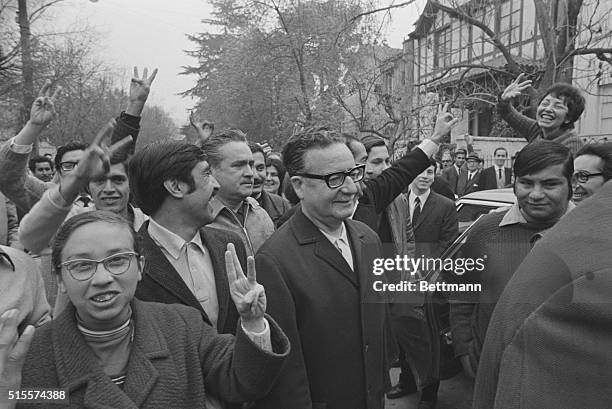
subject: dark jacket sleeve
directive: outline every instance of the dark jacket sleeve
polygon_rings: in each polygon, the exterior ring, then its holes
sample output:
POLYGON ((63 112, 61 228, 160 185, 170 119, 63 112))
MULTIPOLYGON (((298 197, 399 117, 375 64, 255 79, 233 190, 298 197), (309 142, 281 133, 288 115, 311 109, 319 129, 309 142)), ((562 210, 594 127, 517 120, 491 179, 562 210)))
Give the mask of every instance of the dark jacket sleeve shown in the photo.
POLYGON ((281 272, 278 264, 274 257, 264 252, 259 252, 256 256, 256 269, 258 273, 257 279, 265 288, 267 296, 267 313, 274 318, 285 332, 291 343, 291 350, 275 385, 266 397, 257 402, 256 409, 311 409, 312 405, 308 379, 301 346, 299 330, 297 324, 296 310, 294 300, 281 272))
POLYGON ((270 328, 273 351, 269 352, 262 350, 251 341, 241 328, 239 323, 235 338, 227 334, 223 335, 217 334, 215 330, 198 319, 191 319, 191 322, 199 322, 201 331, 200 356, 206 389, 211 391, 213 395, 229 402, 241 402, 253 400, 265 396, 274 383, 290 350, 288 339, 275 321, 267 316, 270 328))
POLYGON ((407 153, 404 157, 393 163, 391 167, 382 172, 378 177, 365 181, 364 200, 368 201, 375 205, 376 213, 380 214, 401 192, 405 190, 414 179, 417 176, 430 166, 429 159, 421 149, 417 148, 412 151, 407 153))
POLYGON ((498 99, 497 106, 497 112, 520 136, 525 138, 530 142, 538 136, 540 130, 539 126, 535 120, 519 113, 513 106, 511 102, 498 99))
POLYGON ((128 155, 133 155, 140 128, 140 117, 133 116, 123 111, 116 119, 116 125, 111 138, 111 144, 119 141, 128 136, 132 136, 133 142, 128 145, 123 149, 115 154, 115 160, 125 160, 128 155))

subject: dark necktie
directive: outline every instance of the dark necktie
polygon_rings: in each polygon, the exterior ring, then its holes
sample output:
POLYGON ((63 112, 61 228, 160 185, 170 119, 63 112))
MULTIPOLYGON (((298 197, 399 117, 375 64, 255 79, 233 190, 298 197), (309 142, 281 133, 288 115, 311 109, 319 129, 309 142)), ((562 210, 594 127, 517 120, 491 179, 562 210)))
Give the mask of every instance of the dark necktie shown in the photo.
POLYGON ((500 167, 498 170, 498 177, 501 181, 502 179, 502 171, 500 167))
POLYGON ((419 197, 416 197, 415 200, 415 205, 413 214, 412 218, 412 222, 413 228, 414 229, 420 215, 421 211, 420 201, 419 197))

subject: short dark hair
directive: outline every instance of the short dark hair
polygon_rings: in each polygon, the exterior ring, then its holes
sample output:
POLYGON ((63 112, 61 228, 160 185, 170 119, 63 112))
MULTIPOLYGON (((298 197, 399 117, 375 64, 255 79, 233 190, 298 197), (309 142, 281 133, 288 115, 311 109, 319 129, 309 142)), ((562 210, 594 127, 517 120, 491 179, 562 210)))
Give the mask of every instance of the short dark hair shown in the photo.
POLYGON ((460 149, 456 149, 454 153, 454 156, 458 155, 459 153, 463 153, 467 158, 467 150, 463 148, 458 148, 460 149))
POLYGON ((497 152, 497 151, 502 150, 506 153, 506 156, 508 156, 508 152, 506 148, 503 147, 499 147, 495 149, 493 155, 495 156, 497 152))
POLYGON ((258 152, 263 154, 262 155, 264 156, 264 161, 266 157, 264 150, 259 143, 252 142, 249 142, 248 144, 251 151, 254 154, 258 152))
POLYGON ((365 147, 367 153, 369 154, 373 148, 378 147, 384 146, 385 148, 387 147, 386 143, 384 139, 376 135, 368 135, 364 137, 363 137, 361 141, 365 147))
POLYGON ((245 133, 238 129, 226 129, 217 134, 215 134, 208 138, 202 145, 202 149, 205 153, 207 155, 209 164, 213 167, 217 167, 223 159, 220 154, 219 149, 226 144, 232 142, 241 142, 248 143, 247 138, 245 133))
POLYGON ((573 159, 571 152, 567 147, 559 143, 545 140, 539 140, 529 144, 517 153, 513 168, 513 172, 516 178, 539 172, 549 167, 557 165, 563 165, 563 175, 567 181, 569 189, 569 199, 572 195, 572 185, 571 180, 574 172, 573 159))
POLYGON ((52 170, 54 169, 54 164, 52 160, 48 157, 39 155, 35 155, 29 159, 28 166, 31 171, 34 172, 36 168, 36 164, 38 163, 45 162, 49 164, 52 170))
POLYGON ((292 176, 304 170, 304 158, 307 151, 314 149, 322 149, 335 144, 345 144, 345 140, 339 136, 336 132, 318 128, 316 129, 307 129, 291 137, 288 141, 283 150, 283 163, 288 174, 292 176))
POLYGON ((61 167, 60 165, 62 161, 64 155, 69 152, 79 150, 84 150, 88 148, 88 144, 80 141, 73 141, 61 146, 57 150, 56 155, 54 159, 55 164, 55 168, 61 173, 61 167))
POLYGON ((434 166, 434 172, 436 171, 438 166, 438 162, 433 158, 430 157, 429 160, 429 166, 434 166))
POLYGON ((603 144, 590 144, 586 145, 582 148, 576 153, 575 158, 585 155, 591 155, 596 156, 602 159, 604 163, 604 166, 602 172, 605 181, 612 179, 612 143, 605 143, 603 144))
POLYGON ((134 251, 140 255, 140 243, 134 230, 130 222, 118 214, 106 211, 96 210, 79 214, 68 219, 64 222, 55 236, 52 243, 52 262, 53 268, 56 274, 61 274, 61 261, 63 248, 73 232, 78 228, 91 223, 99 222, 103 222, 122 225, 127 228, 132 238, 134 251))
POLYGON ((560 126, 561 129, 574 129, 574 122, 578 120, 582 114, 585 108, 585 99, 579 89, 567 83, 555 83, 544 92, 538 103, 538 106, 546 96, 550 95, 556 98, 560 98, 563 97, 568 110, 567 116, 566 117, 569 122, 565 123, 560 126))
POLYGON ((162 205, 165 199, 169 194, 164 185, 165 180, 174 179, 187 183, 191 192, 195 189, 195 182, 191 172, 198 163, 207 159, 203 151, 195 145, 179 141, 160 141, 145 146, 134 155, 129 162, 129 174, 130 189, 136 204, 146 215, 153 215, 162 205))

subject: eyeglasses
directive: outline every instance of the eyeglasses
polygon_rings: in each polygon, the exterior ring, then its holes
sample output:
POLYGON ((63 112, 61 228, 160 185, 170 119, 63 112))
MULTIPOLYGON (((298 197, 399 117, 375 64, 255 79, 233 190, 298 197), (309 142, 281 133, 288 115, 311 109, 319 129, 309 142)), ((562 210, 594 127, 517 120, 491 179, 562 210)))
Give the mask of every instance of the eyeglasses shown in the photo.
POLYGON ((65 172, 69 172, 75 169, 79 162, 77 161, 66 161, 60 163, 60 169, 65 172))
POLYGON ((577 181, 581 183, 587 183, 590 178, 592 177, 599 176, 603 176, 603 173, 591 173, 584 171, 579 171, 575 173, 574 173, 572 177, 572 181, 577 181))
POLYGON ((599 176, 603 176, 603 173, 591 173, 584 171, 578 171, 573 174, 572 179, 573 181, 577 181, 580 183, 587 183, 590 178, 592 177, 599 176))
POLYGON ((99 264, 103 264, 107 271, 114 275, 120 275, 126 272, 130 267, 132 258, 140 255, 134 252, 123 252, 121 253, 114 254, 100 260, 78 259, 69 260, 59 265, 65 267, 72 277, 74 279, 78 281, 85 281, 91 279, 97 270, 99 264))
POLYGON ((347 176, 351 178, 355 182, 361 181, 363 179, 365 172, 365 165, 358 165, 344 172, 336 172, 325 175, 320 175, 305 173, 299 173, 294 175, 308 178, 315 179, 325 180, 327 186, 331 189, 335 189, 341 187, 344 183, 347 176))

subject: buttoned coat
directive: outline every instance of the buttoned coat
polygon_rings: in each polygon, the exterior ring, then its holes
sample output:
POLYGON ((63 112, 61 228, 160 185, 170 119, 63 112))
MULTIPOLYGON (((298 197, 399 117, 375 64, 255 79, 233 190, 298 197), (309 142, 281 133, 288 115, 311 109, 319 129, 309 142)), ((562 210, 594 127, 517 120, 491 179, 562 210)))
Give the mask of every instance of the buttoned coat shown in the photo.
POLYGON ((482 190, 481 181, 482 170, 477 170, 475 174, 469 180, 468 176, 469 174, 467 169, 462 169, 459 175, 457 185, 457 196, 461 197, 470 193, 482 190))
POLYGON ((386 307, 383 296, 371 292, 373 276, 372 271, 373 259, 382 255, 381 245, 376 233, 362 223, 346 219, 345 224, 353 255, 355 271, 352 271, 338 250, 303 213, 300 208, 264 245, 256 255, 257 277, 266 289, 268 300, 268 311, 279 323, 291 340, 292 350, 275 387, 266 398, 257 404, 257 408, 296 409, 383 409, 386 372, 385 354, 386 336, 386 307))
MULTIPOLYGON (((420 215, 413 223, 416 246, 416 257, 423 255, 426 257, 438 257, 458 235, 458 222, 456 208, 453 201, 435 192, 430 190, 430 193, 422 208, 420 215)), ((410 195, 414 194, 410 191, 410 195)))
MULTIPOLYGON (((220 335, 202 320, 197 311, 185 306, 142 302, 135 299, 132 304, 134 332, 123 390, 113 383, 77 328, 75 308, 71 303, 59 317, 36 331, 23 368, 21 388, 59 388, 67 391, 69 403, 59 406, 65 408, 130 409, 141 408, 204 409, 206 392, 228 401, 243 401, 252 400, 265 395, 275 381, 289 349, 288 339, 273 320, 269 318, 274 353, 260 350, 240 329, 235 339, 232 335, 220 335)), ((40 404, 22 403, 17 408, 41 408, 40 404)))
MULTIPOLYGON (((142 278, 137 287, 135 297, 143 301, 149 301, 170 304, 183 304, 197 309, 206 323, 212 324, 201 305, 159 247, 150 236, 147 229, 150 222, 145 222, 138 233, 141 243, 141 253, 145 259, 142 278)), ((246 253, 241 239, 236 233, 205 227, 200 230, 201 241, 208 250, 213 266, 219 310, 217 329, 220 333, 230 333, 235 334, 236 324, 239 316, 229 291, 229 282, 225 266, 225 253, 228 243, 233 243, 242 266, 246 273, 246 253)))
MULTIPOLYGON (((481 190, 497 189, 497 176, 495 166, 490 167, 485 169, 482 172, 480 180, 481 184, 480 189, 481 190)), ((510 168, 504 167, 504 187, 511 185, 512 171, 510 168)))
POLYGON ((457 185, 459 174, 456 169, 454 165, 452 165, 447 168, 443 169, 442 172, 441 178, 447 181, 453 193, 457 194, 457 185))

